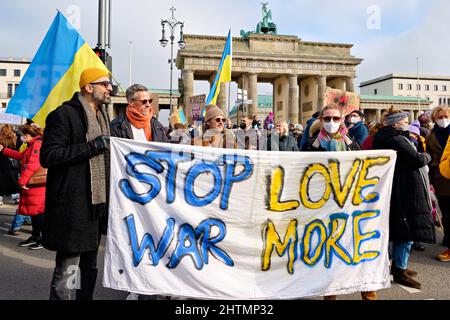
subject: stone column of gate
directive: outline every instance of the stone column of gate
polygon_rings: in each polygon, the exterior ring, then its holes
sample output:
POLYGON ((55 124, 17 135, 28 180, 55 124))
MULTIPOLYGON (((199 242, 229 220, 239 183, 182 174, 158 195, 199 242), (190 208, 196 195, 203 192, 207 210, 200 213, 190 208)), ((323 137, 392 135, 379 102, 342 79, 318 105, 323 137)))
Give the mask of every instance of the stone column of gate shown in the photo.
MULTIPOLYGON (((248 79, 247 79, 245 74, 243 74, 239 77, 238 82, 238 88, 244 90, 246 90, 248 95, 248 79)), ((237 109, 237 113, 236 122, 238 125, 240 122, 240 120, 243 115, 242 112, 243 108, 240 104, 237 109)), ((240 96, 239 99, 242 99, 242 96, 240 96)))
POLYGON ((376 121, 377 123, 381 123, 381 120, 382 114, 380 109, 377 109, 376 112, 376 121))
POLYGON ((414 121, 414 112, 415 111, 411 110, 409 112, 409 122, 412 123, 410 122, 414 121))
POLYGON ((349 92, 355 92, 354 87, 354 78, 352 77, 347 77, 346 80, 346 88, 345 90, 349 92))
POLYGON ((295 124, 299 122, 299 99, 298 80, 297 75, 289 75, 289 97, 288 114, 290 122, 291 123, 295 124))
POLYGON ((184 90, 184 111, 189 123, 192 123, 192 111, 189 105, 189 99, 192 95, 193 97, 194 77, 194 72, 191 70, 182 70, 182 74, 184 90))
POLYGON ((258 102, 257 81, 257 74, 251 73, 247 77, 249 81, 248 88, 248 99, 252 100, 252 102, 249 114, 253 116, 254 115, 258 116, 258 102))
POLYGON ((318 84, 318 100, 317 111, 320 111, 325 105, 325 97, 327 84, 326 83, 327 77, 323 75, 319 75, 317 78, 318 84))
POLYGON ((226 116, 227 113, 226 111, 227 101, 227 83, 220 83, 220 90, 219 94, 217 98, 216 105, 219 106, 226 116))

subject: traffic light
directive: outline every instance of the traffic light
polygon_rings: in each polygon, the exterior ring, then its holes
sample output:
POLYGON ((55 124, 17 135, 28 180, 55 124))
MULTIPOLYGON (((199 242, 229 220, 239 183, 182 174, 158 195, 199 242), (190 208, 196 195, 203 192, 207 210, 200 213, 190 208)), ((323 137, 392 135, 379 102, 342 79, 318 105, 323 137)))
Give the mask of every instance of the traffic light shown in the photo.
POLYGON ((95 47, 93 50, 97 56, 101 59, 103 63, 105 63, 107 59, 107 54, 105 49, 100 49, 102 48, 95 47))

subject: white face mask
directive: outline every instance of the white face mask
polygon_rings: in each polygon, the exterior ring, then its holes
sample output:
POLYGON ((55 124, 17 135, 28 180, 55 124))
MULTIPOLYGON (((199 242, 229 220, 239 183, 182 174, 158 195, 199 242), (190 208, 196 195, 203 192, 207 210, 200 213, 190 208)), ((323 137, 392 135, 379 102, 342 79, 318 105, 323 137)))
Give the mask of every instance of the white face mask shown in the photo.
POLYGON ((436 121, 436 124, 441 128, 446 128, 450 125, 450 121, 446 118, 442 119, 440 119, 436 121))
POLYGON ((339 122, 329 121, 331 122, 324 122, 323 126, 326 132, 330 134, 335 134, 339 129, 341 125, 341 123, 339 122))
POLYGON ((400 126, 397 128, 402 131, 409 131, 409 125, 407 124, 400 126))
POLYGON ((23 142, 21 143, 26 143, 26 139, 25 136, 22 135, 20 138, 20 140, 23 142))
POLYGON ((358 117, 351 117, 350 119, 350 123, 355 124, 361 121, 358 117))

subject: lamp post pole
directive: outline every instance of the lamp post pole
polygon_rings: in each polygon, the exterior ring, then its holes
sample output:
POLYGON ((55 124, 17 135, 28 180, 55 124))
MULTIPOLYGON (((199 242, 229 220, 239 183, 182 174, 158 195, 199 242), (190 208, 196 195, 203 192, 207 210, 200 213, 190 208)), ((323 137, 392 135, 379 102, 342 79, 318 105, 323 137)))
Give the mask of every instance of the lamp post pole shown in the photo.
POLYGON ((161 20, 162 32, 162 38, 159 40, 162 47, 164 47, 167 45, 168 41, 165 34, 166 30, 165 28, 168 27, 170 30, 170 37, 171 53, 169 62, 170 64, 170 95, 169 93, 170 101, 170 113, 174 112, 172 111, 172 89, 173 65, 175 61, 173 58, 173 46, 175 38, 174 33, 177 26, 180 26, 180 40, 178 41, 178 45, 181 50, 185 47, 184 35, 183 32, 184 22, 177 21, 174 16, 174 12, 176 9, 172 6, 170 10, 172 14, 171 18, 166 20, 161 20))

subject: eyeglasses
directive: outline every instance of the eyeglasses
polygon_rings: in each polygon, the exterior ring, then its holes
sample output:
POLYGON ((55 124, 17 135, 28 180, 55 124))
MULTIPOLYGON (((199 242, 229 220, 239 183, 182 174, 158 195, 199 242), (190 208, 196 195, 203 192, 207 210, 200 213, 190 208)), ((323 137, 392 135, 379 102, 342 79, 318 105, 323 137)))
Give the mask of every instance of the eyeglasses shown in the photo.
POLYGON ((133 101, 138 101, 142 103, 144 105, 148 104, 146 103, 151 104, 153 101, 153 99, 145 99, 143 100, 133 99, 133 101))
POLYGON ((323 116, 323 121, 326 122, 331 122, 329 121, 333 120, 333 122, 339 122, 341 121, 341 117, 335 116, 333 117, 329 116, 325 116, 324 118, 323 116))
POLYGON ((224 123, 228 120, 224 118, 217 118, 214 120, 218 123, 222 123, 220 122, 224 123))
POLYGON ((112 82, 110 81, 103 81, 99 82, 94 82, 89 84, 94 85, 98 84, 103 85, 106 89, 110 87, 111 86, 112 88, 112 82))

